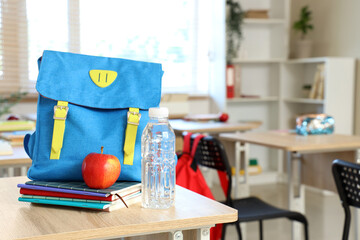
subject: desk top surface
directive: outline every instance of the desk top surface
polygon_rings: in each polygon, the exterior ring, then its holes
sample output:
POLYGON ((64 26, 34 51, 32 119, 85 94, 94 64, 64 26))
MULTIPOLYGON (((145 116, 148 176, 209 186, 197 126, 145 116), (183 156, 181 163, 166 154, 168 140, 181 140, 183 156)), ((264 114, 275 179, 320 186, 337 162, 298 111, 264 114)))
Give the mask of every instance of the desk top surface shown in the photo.
POLYGON ((332 151, 339 151, 354 150, 360 148, 360 136, 345 135, 339 134, 321 135, 317 135, 301 136, 294 133, 290 133, 286 131, 275 130, 277 131, 257 132, 252 132, 236 134, 232 133, 225 133, 220 135, 220 139, 231 141, 239 141, 245 143, 250 143, 270 147, 276 148, 288 151, 301 152, 309 152, 332 151))
POLYGON ((261 125, 261 122, 254 122, 238 123, 218 122, 214 122, 208 121, 210 122, 194 121, 188 121, 180 119, 175 119, 177 120, 169 120, 170 124, 176 133, 177 132, 182 132, 187 131, 195 133, 212 133, 229 132, 242 131, 246 131, 257 128, 261 125))
POLYGON ((0 156, 0 166, 8 165, 23 164, 31 164, 31 160, 26 153, 23 146, 13 146, 13 154, 11 155, 4 155, 0 156))
POLYGON ((180 229, 193 229, 218 223, 231 222, 237 220, 237 211, 220 203, 204 197, 181 187, 177 186, 175 206, 167 210, 155 210, 142 208, 140 203, 134 204, 128 209, 124 208, 111 212, 100 212, 91 210, 67 207, 33 204, 22 202, 18 202, 19 192, 16 184, 25 182, 29 179, 25 177, 0 178, 0 190, 1 194, 0 203, 0 233, 1 239, 73 239, 109 238, 117 236, 136 235, 180 229))

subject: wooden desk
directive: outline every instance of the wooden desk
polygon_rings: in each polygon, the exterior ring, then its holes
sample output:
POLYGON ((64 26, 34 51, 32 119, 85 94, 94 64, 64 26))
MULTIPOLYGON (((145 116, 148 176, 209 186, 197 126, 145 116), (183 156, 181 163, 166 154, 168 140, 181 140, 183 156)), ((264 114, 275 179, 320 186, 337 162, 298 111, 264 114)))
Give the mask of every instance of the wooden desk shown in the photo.
POLYGON ((0 156, 0 169, 3 168, 7 168, 8 172, 8 176, 12 177, 14 174, 14 167, 21 167, 21 175, 26 175, 27 169, 31 164, 32 162, 31 160, 26 153, 23 146, 13 146, 13 154, 11 155, 6 155, 0 156))
POLYGON ((187 132, 198 133, 216 133, 227 132, 246 131, 251 130, 257 128, 261 125, 261 122, 234 123, 222 122, 204 122, 190 121, 186 121, 181 119, 178 119, 174 120, 169 120, 170 124, 174 130, 175 132, 180 133, 187 131, 187 132))
POLYGON ((204 240, 209 238, 208 232, 210 227, 217 223, 223 223, 236 221, 237 217, 237 211, 220 203, 204 197, 181 187, 177 186, 176 191, 176 195, 175 206, 167 210, 154 210, 141 208, 140 203, 133 205, 128 209, 126 208, 111 212, 99 212, 90 210, 68 207, 39 205, 21 202, 16 199, 20 196, 17 186, 18 183, 23 183, 29 179, 25 177, 0 178, 0 189, 1 193, 0 204, 0 239, 36 239, 40 240, 47 239, 58 240, 106 238, 139 236, 140 235, 151 235, 143 239, 199 239, 204 240), (185 237, 181 238, 174 237, 177 234, 185 237))
MULTIPOLYGON (((278 149, 283 150, 286 154, 287 163, 288 187, 289 208, 295 210, 302 212, 305 212, 305 204, 304 187, 301 180, 302 172, 302 168, 301 164, 304 159, 304 154, 317 153, 350 152, 354 153, 353 161, 360 161, 360 137, 355 136, 335 134, 327 135, 321 135, 301 136, 284 131, 270 131, 266 132, 252 132, 240 134, 221 134, 220 136, 221 140, 234 141, 239 145, 237 150, 244 151, 248 150, 247 144, 254 144, 278 149), (295 160, 297 163, 297 169, 294 168, 293 164, 295 160), (293 175, 297 175, 295 180, 293 175), (297 185, 297 189, 293 188, 297 185)), ((241 154, 238 154, 235 162, 236 174, 237 175, 235 184, 238 184, 238 175, 240 167, 241 154)), ((331 164, 334 158, 327 159, 329 165, 326 172, 331 177, 330 181, 333 182, 331 175, 331 164)), ((299 234, 293 232, 293 237, 299 234)), ((317 158, 312 158, 313 162, 317 158)), ((248 185, 245 181, 244 186, 248 185)), ((296 232, 301 230, 297 229, 296 232)))
POLYGON ((257 128, 261 125, 261 122, 234 123, 208 121, 210 122, 192 121, 188 121, 180 119, 174 120, 168 120, 173 129, 176 135, 176 151, 181 151, 183 147, 183 142, 182 133, 185 132, 200 133, 204 133, 213 135, 217 135, 221 133, 230 132, 239 132, 248 131, 257 128))

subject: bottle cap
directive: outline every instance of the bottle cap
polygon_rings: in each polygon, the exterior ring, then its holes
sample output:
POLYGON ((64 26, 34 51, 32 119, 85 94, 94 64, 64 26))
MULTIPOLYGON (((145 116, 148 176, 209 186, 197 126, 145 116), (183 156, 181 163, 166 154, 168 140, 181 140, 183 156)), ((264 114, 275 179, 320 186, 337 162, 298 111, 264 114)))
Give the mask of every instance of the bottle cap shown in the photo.
POLYGON ((149 111, 149 117, 156 117, 161 118, 168 117, 169 113, 168 108, 164 107, 161 107, 157 108, 150 108, 149 111))

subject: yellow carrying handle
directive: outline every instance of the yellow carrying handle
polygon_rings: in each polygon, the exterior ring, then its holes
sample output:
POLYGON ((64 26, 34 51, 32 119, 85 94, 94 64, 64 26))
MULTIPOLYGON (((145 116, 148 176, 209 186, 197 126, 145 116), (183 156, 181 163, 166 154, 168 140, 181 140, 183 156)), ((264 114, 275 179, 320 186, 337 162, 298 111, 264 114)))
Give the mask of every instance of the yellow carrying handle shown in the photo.
POLYGON ((127 116, 127 124, 125 136, 124 151, 124 164, 129 165, 133 165, 134 154, 135 144, 137 133, 138 126, 140 121, 141 115, 139 112, 139 108, 129 108, 129 110, 127 116))
POLYGON ((52 141, 50 159, 59 159, 62 146, 63 146, 63 140, 65 128, 65 123, 68 111, 68 102, 62 101, 58 101, 56 106, 55 104, 54 109, 54 114, 53 119, 54 117, 54 123, 52 141))

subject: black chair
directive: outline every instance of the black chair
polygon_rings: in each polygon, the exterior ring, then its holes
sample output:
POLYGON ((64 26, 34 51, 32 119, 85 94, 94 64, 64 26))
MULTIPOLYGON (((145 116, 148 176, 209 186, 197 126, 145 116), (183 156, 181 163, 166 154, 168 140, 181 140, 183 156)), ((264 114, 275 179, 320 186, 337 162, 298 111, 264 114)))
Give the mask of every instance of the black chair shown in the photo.
POLYGON ((345 218, 342 239, 347 240, 349 235, 350 224, 351 218, 350 206, 360 208, 360 165, 358 164, 352 163, 337 159, 333 161, 332 167, 332 171, 335 182, 337 189, 345 214, 345 218))
POLYGON ((303 214, 296 212, 278 208, 270 205, 255 197, 251 197, 240 199, 231 199, 232 182, 231 171, 227 156, 222 143, 217 139, 210 136, 206 136, 199 142, 194 159, 198 165, 199 165, 226 172, 229 182, 225 204, 238 210, 238 219, 236 222, 225 224, 223 225, 222 238, 225 239, 226 227, 229 224, 235 224, 239 239, 242 239, 240 224, 242 222, 259 221, 259 227, 260 239, 263 240, 263 220, 279 218, 284 217, 296 221, 301 222, 304 226, 305 239, 308 240, 308 223, 306 218, 303 214))

